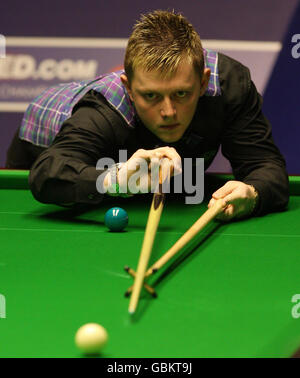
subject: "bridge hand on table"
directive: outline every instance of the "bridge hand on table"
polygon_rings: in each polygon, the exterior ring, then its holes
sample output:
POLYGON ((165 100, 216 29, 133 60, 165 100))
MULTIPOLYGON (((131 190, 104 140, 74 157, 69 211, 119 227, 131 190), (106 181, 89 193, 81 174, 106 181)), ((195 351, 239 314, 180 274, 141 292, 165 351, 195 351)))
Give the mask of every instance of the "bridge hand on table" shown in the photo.
POLYGON ((228 182, 212 194, 212 197, 208 205, 208 209, 214 204, 216 200, 222 198, 226 201, 227 205, 224 211, 217 216, 216 219, 226 222, 235 219, 239 219, 244 218, 250 216, 253 212, 256 206, 258 198, 258 195, 254 187, 251 185, 246 184, 240 181, 232 181, 228 181, 228 182))

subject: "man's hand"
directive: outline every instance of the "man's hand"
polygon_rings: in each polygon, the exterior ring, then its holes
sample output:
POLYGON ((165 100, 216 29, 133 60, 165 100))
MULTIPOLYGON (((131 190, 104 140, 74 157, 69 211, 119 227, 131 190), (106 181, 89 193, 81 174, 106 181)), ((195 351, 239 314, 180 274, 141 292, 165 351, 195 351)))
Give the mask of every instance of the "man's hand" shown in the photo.
POLYGON ((139 149, 131 156, 129 160, 120 167, 118 174, 118 180, 120 188, 124 191, 130 194, 143 193, 149 193, 152 188, 154 192, 158 185, 159 173, 159 169, 161 166, 162 176, 162 182, 177 174, 180 174, 182 170, 181 165, 181 157, 173 147, 162 147, 157 149, 149 150, 139 149))
POLYGON ((223 212, 217 218, 218 220, 225 221, 229 221, 233 219, 238 219, 246 217, 251 215, 254 209, 258 199, 257 197, 258 195, 254 187, 239 181, 228 181, 227 183, 215 192, 213 193, 212 198, 209 203, 207 207, 211 207, 216 200, 222 198, 227 202, 227 206, 223 212))

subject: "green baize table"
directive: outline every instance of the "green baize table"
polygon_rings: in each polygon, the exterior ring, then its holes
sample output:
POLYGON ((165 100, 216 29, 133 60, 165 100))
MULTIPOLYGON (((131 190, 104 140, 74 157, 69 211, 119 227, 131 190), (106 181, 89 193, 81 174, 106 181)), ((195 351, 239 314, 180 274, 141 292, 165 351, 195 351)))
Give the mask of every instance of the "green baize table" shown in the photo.
MULTIPOLYGON (((0 268, 0 315, 0 357, 83 357, 74 344, 74 336, 78 328, 85 323, 95 322, 104 326, 109 334, 109 340, 100 357, 112 358, 143 357, 160 358, 223 357, 292 357, 300 345, 300 313, 292 299, 300 290, 300 181, 298 177, 290 177, 291 195, 288 211, 226 224, 212 222, 181 252, 149 280, 159 295, 155 300, 143 289, 136 314, 132 319, 128 313, 129 300, 123 295, 133 281, 124 270, 125 264, 136 269, 152 197, 147 195, 131 199, 112 199, 97 207, 82 210, 42 204, 35 200, 27 187, 28 171, 0 171, 0 233, 1 237, 0 268), (129 225, 124 232, 111 233, 104 224, 104 213, 112 206, 124 207, 129 215, 129 225)), ((167 199, 156 237, 150 263, 154 262, 173 245, 206 209, 206 202, 199 205, 187 205, 182 201, 167 199)))

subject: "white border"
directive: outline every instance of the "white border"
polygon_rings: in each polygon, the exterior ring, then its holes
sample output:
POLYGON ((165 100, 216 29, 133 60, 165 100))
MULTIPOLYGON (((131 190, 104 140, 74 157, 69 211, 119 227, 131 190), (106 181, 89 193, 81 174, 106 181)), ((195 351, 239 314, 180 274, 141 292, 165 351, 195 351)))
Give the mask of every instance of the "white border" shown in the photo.
POLYGON ((29 104, 29 102, 4 102, 0 101, 0 112, 19 112, 24 113, 27 108, 29 104))
POLYGON ((279 52, 282 47, 282 42, 254 41, 249 41, 227 40, 202 40, 203 45, 205 48, 219 50, 244 51, 267 52, 279 52))
POLYGON ((41 37, 6 37, 6 45, 12 47, 53 47, 60 48, 58 47, 71 48, 122 48, 126 48, 127 44, 127 39, 109 38, 65 38, 61 37, 57 38, 41 37))
MULTIPOLYGON (((42 47, 87 48, 126 48, 128 39, 108 38, 68 38, 58 37, 54 38, 44 37, 6 37, 6 45, 12 47, 42 47)), ((204 40, 202 42, 204 47, 212 49, 249 51, 279 52, 283 45, 279 42, 261 41, 250 41, 228 40, 204 40)))

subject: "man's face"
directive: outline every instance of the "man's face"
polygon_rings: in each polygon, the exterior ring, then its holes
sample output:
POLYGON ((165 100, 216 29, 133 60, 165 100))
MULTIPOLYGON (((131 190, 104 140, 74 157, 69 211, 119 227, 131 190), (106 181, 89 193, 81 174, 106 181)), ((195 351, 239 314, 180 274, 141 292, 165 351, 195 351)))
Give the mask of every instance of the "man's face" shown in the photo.
POLYGON ((134 104, 138 115, 145 126, 160 139, 167 143, 172 143, 177 141, 181 138, 188 127, 194 115, 197 105, 200 96, 204 94, 209 79, 210 71, 206 69, 202 79, 199 76, 192 65, 187 61, 183 61, 179 66, 175 74, 170 77, 165 77, 158 71, 152 71, 148 72, 138 67, 135 70, 130 85, 127 78, 124 74, 121 77, 123 83, 126 87, 130 97, 134 104))

